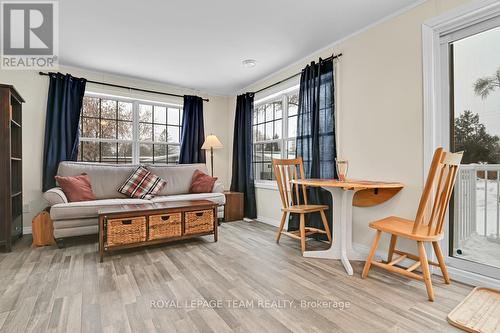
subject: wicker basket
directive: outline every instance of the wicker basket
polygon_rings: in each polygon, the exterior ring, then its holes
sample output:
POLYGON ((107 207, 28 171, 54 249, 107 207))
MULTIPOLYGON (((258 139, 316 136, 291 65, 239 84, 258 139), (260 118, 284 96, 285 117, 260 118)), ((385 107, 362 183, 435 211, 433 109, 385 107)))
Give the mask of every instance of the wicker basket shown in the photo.
POLYGON ((212 232, 214 227, 214 214, 213 210, 202 210, 198 211, 185 212, 185 234, 195 234, 199 233, 212 232))
POLYGON ((181 213, 174 213, 170 214, 156 215, 149 216, 149 220, 148 237, 149 240, 159 239, 173 237, 178 237, 182 235, 182 224, 181 213))
POLYGON ((107 246, 109 247, 127 244, 142 242, 146 240, 146 219, 143 215, 143 217, 138 217, 122 219, 111 219, 107 221, 107 246))

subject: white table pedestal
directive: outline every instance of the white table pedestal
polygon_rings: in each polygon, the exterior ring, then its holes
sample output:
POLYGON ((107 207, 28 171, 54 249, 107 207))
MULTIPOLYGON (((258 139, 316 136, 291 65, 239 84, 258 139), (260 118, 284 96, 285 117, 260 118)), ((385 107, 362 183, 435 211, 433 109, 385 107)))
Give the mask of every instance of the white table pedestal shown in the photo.
POLYGON ((320 251, 305 251, 303 257, 329 259, 340 259, 348 275, 353 275, 353 268, 348 260, 362 261, 366 260, 366 256, 359 254, 353 249, 352 242, 352 218, 353 198, 356 190, 346 190, 340 187, 322 187, 331 193, 333 204, 333 213, 332 217, 333 221, 333 241, 329 249, 320 251))

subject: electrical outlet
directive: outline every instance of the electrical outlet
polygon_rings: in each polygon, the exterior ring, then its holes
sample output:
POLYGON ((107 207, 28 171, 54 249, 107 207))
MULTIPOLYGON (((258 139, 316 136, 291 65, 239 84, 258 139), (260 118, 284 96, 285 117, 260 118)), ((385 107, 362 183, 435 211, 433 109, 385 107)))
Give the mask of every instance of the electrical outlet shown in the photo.
POLYGON ((23 207, 23 213, 30 213, 30 205, 28 204, 24 204, 23 207))

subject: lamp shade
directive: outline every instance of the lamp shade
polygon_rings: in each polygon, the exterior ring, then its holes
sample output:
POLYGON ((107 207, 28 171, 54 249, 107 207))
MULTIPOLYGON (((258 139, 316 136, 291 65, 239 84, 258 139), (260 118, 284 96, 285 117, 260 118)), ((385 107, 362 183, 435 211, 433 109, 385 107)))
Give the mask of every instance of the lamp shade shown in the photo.
POLYGON ((201 148, 202 149, 209 149, 213 148, 214 149, 223 148, 223 146, 219 139, 214 135, 213 136, 212 134, 207 136, 201 148))

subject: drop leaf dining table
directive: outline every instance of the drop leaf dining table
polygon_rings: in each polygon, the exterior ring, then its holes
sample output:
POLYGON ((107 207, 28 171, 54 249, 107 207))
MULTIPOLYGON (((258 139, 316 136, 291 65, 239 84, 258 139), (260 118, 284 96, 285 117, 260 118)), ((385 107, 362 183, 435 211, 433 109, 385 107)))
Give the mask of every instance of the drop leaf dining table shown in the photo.
POLYGON ((348 275, 353 275, 353 269, 349 261, 365 260, 367 256, 360 253, 353 248, 352 235, 352 212, 353 206, 362 207, 371 207, 382 203, 388 200, 398 193, 404 186, 402 183, 359 180, 348 179, 343 181, 332 179, 295 179, 292 183, 309 187, 320 187, 328 191, 332 195, 333 211, 332 217, 333 221, 333 241, 329 249, 318 251, 304 251, 304 257, 328 259, 340 259, 348 275))

